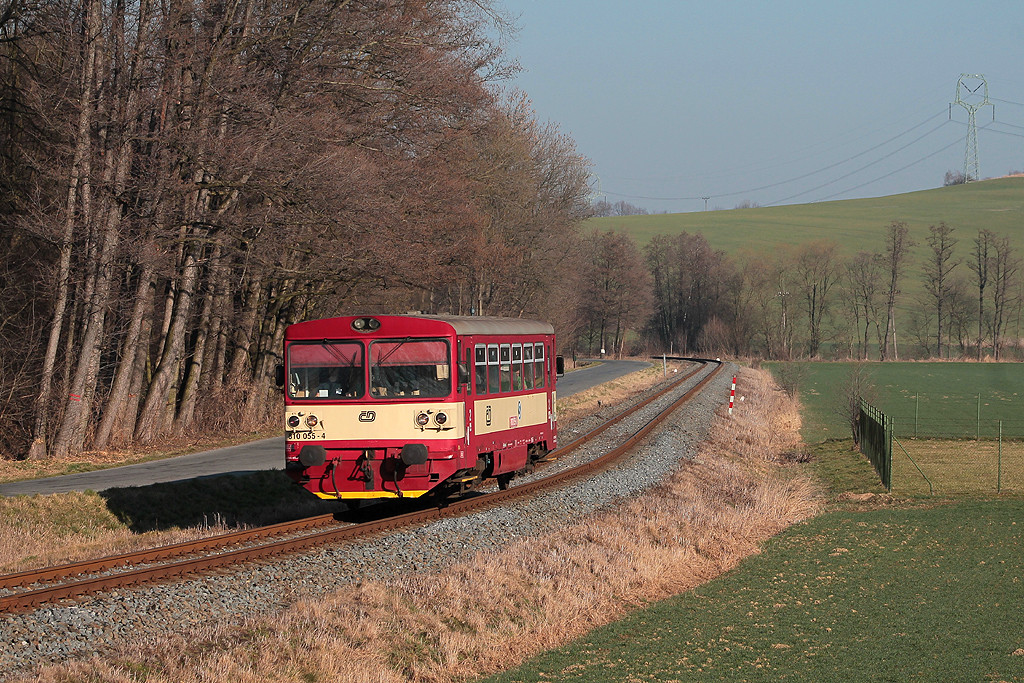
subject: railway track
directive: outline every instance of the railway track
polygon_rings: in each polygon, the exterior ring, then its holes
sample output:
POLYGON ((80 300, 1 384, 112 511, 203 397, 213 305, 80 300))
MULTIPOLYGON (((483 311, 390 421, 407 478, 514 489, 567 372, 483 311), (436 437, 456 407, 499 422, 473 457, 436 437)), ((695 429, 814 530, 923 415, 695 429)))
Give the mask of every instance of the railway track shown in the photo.
MULTIPOLYGON (((652 431, 677 408, 702 390, 720 369, 719 365, 635 433, 612 450, 584 464, 504 490, 452 501, 445 505, 357 524, 341 525, 333 515, 323 515, 131 553, 8 575, 0 577, 0 612, 20 612, 63 599, 72 599, 95 593, 171 579, 301 551, 318 546, 351 540, 447 517, 455 517, 477 509, 495 506, 554 487, 607 466, 632 448, 652 431)), ((610 427, 672 391, 701 371, 709 361, 701 361, 695 368, 646 399, 614 416, 592 431, 552 453, 552 459, 560 458, 597 437, 610 427)))

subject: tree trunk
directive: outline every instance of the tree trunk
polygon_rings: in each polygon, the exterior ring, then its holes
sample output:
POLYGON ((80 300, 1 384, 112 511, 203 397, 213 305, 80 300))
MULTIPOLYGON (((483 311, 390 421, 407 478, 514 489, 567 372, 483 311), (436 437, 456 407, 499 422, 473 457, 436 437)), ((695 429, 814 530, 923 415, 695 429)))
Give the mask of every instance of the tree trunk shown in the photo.
POLYGON ((262 297, 262 290, 261 283, 254 275, 250 275, 251 279, 246 296, 246 304, 236 331, 232 359, 227 381, 229 387, 237 386, 251 378, 250 351, 253 333, 262 297))
POLYGON ((165 434, 169 426, 168 416, 173 414, 176 386, 174 385, 185 344, 186 326, 191 314, 193 296, 198 278, 199 268, 195 252, 199 249, 194 246, 187 250, 171 325, 164 346, 164 350, 150 386, 135 431, 135 439, 143 443, 148 443, 165 434))
POLYGON ((136 290, 135 299, 128 329, 119 359, 118 367, 100 425, 94 440, 94 447, 100 451, 107 447, 115 424, 121 416, 125 406, 129 399, 130 390, 136 367, 143 323, 151 306, 152 294, 152 278, 154 269, 149 249, 145 249, 143 267, 136 290))
POLYGON ((275 361, 277 356, 275 350, 282 347, 286 323, 283 310, 273 317, 273 326, 260 350, 258 359, 246 400, 244 412, 244 423, 253 429, 258 426, 266 419, 268 406, 275 391, 272 380, 275 361))
MULTIPOLYGON (((204 296, 200 317, 197 328, 197 338, 190 358, 186 362, 185 376, 183 381, 180 404, 177 414, 174 419, 173 430, 174 435, 181 435, 191 426, 200 386, 200 377, 203 370, 203 364, 209 333, 209 326, 213 307, 214 293, 211 285, 204 296)), ((220 250, 219 245, 215 249, 212 259, 215 264, 220 257, 220 250)))
POLYGON ((35 421, 33 439, 28 455, 32 460, 47 457, 46 435, 48 428, 47 419, 58 346, 67 308, 73 237, 79 196, 79 186, 86 181, 85 167, 90 145, 90 132, 94 102, 94 76, 97 54, 97 43, 92 39, 99 31, 101 3, 96 0, 82 0, 86 5, 86 35, 91 37, 88 41, 83 72, 75 146, 64 209, 65 219, 61 239, 54 313, 40 377, 40 390, 35 402, 35 421))

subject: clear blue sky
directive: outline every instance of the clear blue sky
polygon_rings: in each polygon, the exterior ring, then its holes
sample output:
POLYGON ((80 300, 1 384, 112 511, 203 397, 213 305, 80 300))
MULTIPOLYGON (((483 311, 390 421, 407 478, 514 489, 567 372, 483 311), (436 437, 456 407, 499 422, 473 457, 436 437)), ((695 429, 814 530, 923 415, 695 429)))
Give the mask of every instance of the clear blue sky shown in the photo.
POLYGON ((763 206, 887 195, 941 186, 946 171, 964 169, 968 111, 956 105, 948 115, 961 73, 985 75, 994 107, 981 107, 977 113, 980 177, 986 178, 1024 170, 1024 0, 980 0, 970 3, 947 0, 705 0, 701 2, 658 0, 498 0, 515 19, 520 31, 505 44, 506 55, 518 60, 523 70, 510 85, 528 93, 539 119, 556 123, 593 162, 602 193, 610 201, 624 200, 652 211, 694 211, 709 208, 731 208, 746 200, 763 206))

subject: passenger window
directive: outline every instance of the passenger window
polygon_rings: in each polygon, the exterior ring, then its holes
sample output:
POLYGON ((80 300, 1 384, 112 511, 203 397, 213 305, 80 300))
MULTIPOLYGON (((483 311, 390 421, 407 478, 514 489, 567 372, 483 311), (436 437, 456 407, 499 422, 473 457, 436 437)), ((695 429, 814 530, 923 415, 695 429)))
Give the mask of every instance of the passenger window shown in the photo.
POLYGON ((534 387, 533 348, 531 344, 526 344, 523 349, 523 368, 525 389, 532 390, 534 387))
POLYGON ((476 394, 482 395, 487 393, 487 360, 486 345, 475 345, 475 360, 474 367, 476 394))
POLYGON ((545 384, 544 346, 541 342, 534 345, 535 375, 535 384, 536 388, 543 388, 545 384))
POLYGON ((512 345, 512 391, 520 391, 524 388, 522 364, 522 345, 512 345))
POLYGON ((510 345, 504 343, 500 348, 501 359, 500 366, 500 391, 504 393, 511 391, 511 372, 510 345))
POLYGON ((499 383, 499 361, 498 356, 499 352, 498 345, 488 345, 487 350, 488 374, 488 393, 494 394, 498 393, 499 383))

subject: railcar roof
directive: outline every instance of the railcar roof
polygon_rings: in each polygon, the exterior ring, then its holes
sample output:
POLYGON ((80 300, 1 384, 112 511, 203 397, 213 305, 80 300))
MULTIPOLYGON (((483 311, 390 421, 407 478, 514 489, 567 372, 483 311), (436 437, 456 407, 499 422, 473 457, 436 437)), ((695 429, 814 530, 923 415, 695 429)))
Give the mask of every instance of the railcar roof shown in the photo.
POLYGON ((554 334, 553 325, 545 322, 527 319, 474 316, 419 316, 428 319, 434 319, 451 324, 457 333, 461 335, 471 335, 478 334, 482 335, 519 334, 554 334))
POLYGON ((415 321, 427 321, 450 325, 458 335, 512 335, 521 334, 550 335, 554 333, 553 326, 546 322, 527 319, 478 316, 436 316, 419 314, 412 315, 343 316, 334 318, 301 322, 292 326, 291 333, 304 337, 306 333, 323 334, 327 325, 347 329, 351 320, 361 317, 374 317, 386 322, 415 321))

